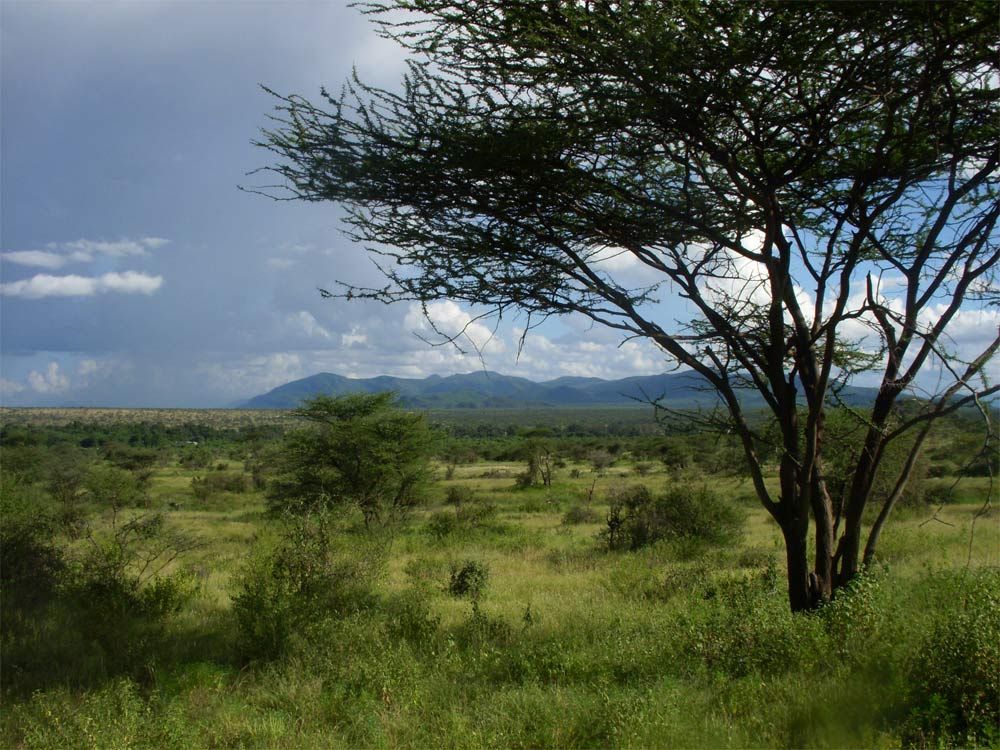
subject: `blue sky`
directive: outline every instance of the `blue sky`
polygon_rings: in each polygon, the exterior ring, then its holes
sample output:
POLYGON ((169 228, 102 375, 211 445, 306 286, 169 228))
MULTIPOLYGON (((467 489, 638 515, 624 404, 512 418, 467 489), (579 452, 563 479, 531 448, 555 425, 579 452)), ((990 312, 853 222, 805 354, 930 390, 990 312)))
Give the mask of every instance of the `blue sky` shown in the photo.
MULTIPOLYGON (((257 85, 315 98, 323 84, 335 91, 355 65, 365 80, 390 85, 404 69, 400 51, 375 35, 365 19, 341 2, 61 2, 6 0, 2 3, 2 173, 0 177, 0 335, 0 397, 5 405, 207 406, 229 404, 293 379, 326 370, 350 376, 450 374, 484 367, 539 380, 575 373, 613 378, 664 371, 666 364, 657 351, 568 319, 537 332, 517 358, 515 320, 484 346, 484 362, 448 347, 430 347, 416 336, 427 325, 412 307, 321 300, 315 288, 341 278, 362 284, 379 280, 365 254, 339 234, 337 206, 279 203, 239 191, 248 171, 268 163, 267 154, 251 145, 274 103, 257 85)), ((443 328, 457 330, 474 312, 442 302, 432 309, 443 328)), ((474 325, 470 335, 485 344, 489 332, 474 325)))

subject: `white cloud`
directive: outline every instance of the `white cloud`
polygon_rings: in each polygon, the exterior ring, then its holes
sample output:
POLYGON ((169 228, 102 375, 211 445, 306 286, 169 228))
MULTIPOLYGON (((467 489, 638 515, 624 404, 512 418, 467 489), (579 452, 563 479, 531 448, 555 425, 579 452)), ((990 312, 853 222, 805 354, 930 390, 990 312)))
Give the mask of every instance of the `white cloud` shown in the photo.
POLYGON ((141 272, 126 271, 121 273, 111 272, 95 277, 89 277, 76 275, 56 276, 45 274, 38 274, 28 279, 0 284, 0 294, 31 299, 38 299, 50 297, 92 296, 99 293, 114 292, 128 294, 140 293, 150 295, 159 289, 163 281, 162 276, 152 276, 141 272))
POLYGON ((32 390, 38 393, 59 393, 68 390, 70 385, 69 378, 59 372, 59 365, 55 362, 51 362, 44 373, 33 371, 28 374, 28 383, 32 390))
POLYGON ((360 328, 356 326, 352 328, 350 333, 342 334, 341 337, 341 342, 342 346, 347 347, 362 345, 368 343, 368 336, 362 333, 359 333, 360 328))
POLYGON ((148 295, 153 293, 159 289, 163 280, 161 276, 152 276, 144 273, 132 271, 126 271, 122 273, 107 273, 98 278, 98 292, 110 291, 130 294, 139 293, 148 295))
POLYGON ((453 339, 458 346, 464 349, 471 345, 476 351, 486 353, 498 353, 505 350, 504 342, 489 327, 473 319, 472 315, 464 310, 456 303, 449 300, 426 304, 426 315, 418 303, 411 304, 404 319, 404 327, 432 340, 442 335, 453 339))
POLYGON ((310 312, 302 310, 295 315, 290 316, 291 322, 309 337, 312 338, 331 339, 331 335, 329 331, 324 328, 310 312))
POLYGON ((640 262, 632 252, 622 248, 605 246, 599 249, 589 256, 589 262, 595 267, 605 271, 620 272, 633 269, 640 265, 640 262))
POLYGON ((0 378, 0 396, 16 394, 25 390, 25 386, 21 385, 21 384, 11 380, 0 378))
POLYGON ((0 253, 0 257, 4 260, 15 264, 50 269, 58 269, 66 263, 67 257, 53 252, 35 250, 30 250, 26 251, 13 251, 0 253))
POLYGON ((0 253, 0 258, 14 264, 44 268, 52 270, 60 268, 68 263, 90 263, 99 255, 117 258, 148 256, 150 251, 159 248, 169 243, 168 239, 157 237, 146 237, 135 240, 124 239, 116 242, 97 241, 82 239, 66 243, 48 243, 46 250, 30 250, 8 251, 0 253))
POLYGON ((297 261, 294 259, 278 257, 267 258, 266 263, 268 267, 278 270, 286 270, 296 265, 297 261))
POLYGON ((319 370, 304 368, 302 358, 299 354, 290 352, 278 352, 266 355, 242 358, 235 361, 203 363, 196 368, 208 381, 210 386, 230 398, 256 395, 293 380, 314 374, 319 370))
MULTIPOLYGON (((521 375, 537 380, 551 379, 566 375, 593 377, 613 380, 634 375, 650 375, 664 372, 667 366, 667 356, 654 344, 645 340, 633 340, 621 342, 617 345, 605 344, 572 336, 561 337, 554 340, 536 331, 528 334, 525 344, 517 363, 517 369, 522 369, 521 375)), ((513 334, 518 337, 523 329, 514 329, 513 334)))
POLYGON ((148 237, 137 240, 122 240, 115 242, 97 241, 82 239, 64 244, 63 248, 79 253, 81 258, 88 256, 105 255, 115 257, 142 256, 148 255, 148 250, 158 248, 168 243, 166 239, 155 237, 148 237))

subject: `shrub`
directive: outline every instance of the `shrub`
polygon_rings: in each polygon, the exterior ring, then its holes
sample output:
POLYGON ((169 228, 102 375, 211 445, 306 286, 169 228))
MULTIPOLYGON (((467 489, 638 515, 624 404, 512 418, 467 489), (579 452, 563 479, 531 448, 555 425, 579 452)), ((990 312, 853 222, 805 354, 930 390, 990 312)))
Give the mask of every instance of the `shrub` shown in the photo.
POLYGON ((513 630, 508 622, 501 617, 491 616, 482 610, 475 598, 472 602, 472 608, 468 619, 458 631, 459 638, 467 645, 484 646, 510 646, 513 634, 513 630))
POLYGON ((206 474, 204 477, 197 476, 192 478, 191 484, 192 491, 197 500, 204 501, 213 495, 223 492, 228 492, 238 494, 246 493, 249 489, 247 477, 242 474, 223 472, 206 474))
POLYGON ((741 537, 745 523, 745 514, 723 500, 721 496, 707 486, 694 487, 683 485, 673 485, 661 496, 655 497, 642 485, 618 489, 613 493, 603 538, 609 549, 638 549, 662 539, 670 539, 716 545, 734 544, 741 537))
POLYGON ((433 513, 428 519, 427 528, 431 535, 440 541, 441 539, 459 531, 478 527, 494 518, 498 512, 495 505, 491 503, 479 503, 467 500, 465 504, 456 506, 454 511, 445 510, 433 513))
POLYGON ((450 578, 447 591, 454 597, 469 597, 473 599, 478 599, 487 586, 489 575, 489 570, 487 564, 474 560, 468 560, 461 564, 455 563, 451 566, 450 578))
POLYGON ((308 513, 300 516, 287 514, 279 537, 272 546, 259 542, 249 561, 237 577, 233 608, 244 653, 251 658, 274 659, 285 652, 293 634, 307 635, 310 627, 329 617, 341 617, 369 606, 372 598, 372 587, 383 567, 385 548, 377 543, 367 544, 361 551, 335 545, 329 513, 308 513))
POLYGON ((428 645, 437 633, 441 618, 432 614, 427 597, 422 591, 409 590, 389 599, 385 606, 390 633, 395 636, 404 638, 414 644, 421 646, 428 645))
POLYGON ((984 571, 974 578, 965 591, 956 591, 955 599, 965 604, 960 610, 940 613, 937 624, 925 638, 911 658, 908 670, 910 716, 902 732, 903 746, 938 747, 995 746, 1000 739, 1000 588, 1000 575, 995 571, 984 571))
POLYGON ((602 449, 598 449, 593 451, 589 454, 588 459, 591 464, 593 471, 602 474, 615 463, 615 458, 607 451, 602 449))
POLYGON ((140 488, 145 489, 151 480, 154 469, 159 457, 158 452, 151 449, 135 448, 117 443, 108 443, 101 449, 105 459, 114 466, 127 471, 133 475, 140 488))
POLYGON ((599 522, 601 518, 600 514, 592 507, 585 505, 573 505, 564 515, 562 521, 563 525, 570 525, 599 522))
POLYGON ((647 476, 653 469, 653 465, 648 462, 636 462, 633 467, 634 472, 639 476, 647 476))
POLYGON ((179 465, 187 469, 203 469, 208 467, 213 459, 213 455, 207 448, 195 446, 186 448, 181 455, 178 460, 179 465))
POLYGON ((0 584, 2 591, 0 598, 0 618, 7 630, 23 615, 43 605, 51 599, 65 567, 62 552, 52 543, 57 523, 45 510, 38 492, 15 476, 5 475, 0 480, 0 566, 0 584))
POLYGON ((136 627, 159 624, 169 615, 178 612, 196 591, 192 576, 183 572, 165 573, 166 569, 185 553, 198 546, 198 542, 167 528, 161 514, 145 514, 125 519, 115 512, 108 527, 88 530, 86 547, 71 560, 66 590, 70 598, 76 601, 82 629, 109 651, 119 649, 123 635, 136 627))
POLYGON ((95 465, 90 468, 84 483, 88 495, 93 502, 100 505, 117 511, 127 507, 134 507, 144 504, 147 498, 141 483, 132 472, 115 466, 101 465, 95 465))
POLYGON ((750 568, 764 568, 774 564, 775 556, 771 550, 760 547, 751 547, 741 551, 738 560, 739 567, 750 568))
POLYGON ((445 500, 445 504, 460 506, 474 502, 475 498, 475 494, 471 487, 463 485, 454 485, 448 488, 445 500))
POLYGON ((496 504, 485 502, 473 502, 456 508, 456 518, 460 523, 474 527, 479 526, 492 520, 496 517, 498 511, 496 504))
POLYGON ((826 642, 818 619, 802 617, 791 613, 783 601, 775 595, 779 589, 779 580, 775 570, 771 569, 752 576, 714 582, 704 593, 705 602, 695 616, 681 645, 688 657, 681 663, 694 670, 703 669, 731 678, 740 678, 753 675, 754 679, 796 671, 805 672, 814 668, 826 642))
POLYGON ((459 521, 455 513, 447 511, 440 511, 432 514, 429 518, 427 524, 428 531, 439 541, 455 532, 460 526, 459 521))

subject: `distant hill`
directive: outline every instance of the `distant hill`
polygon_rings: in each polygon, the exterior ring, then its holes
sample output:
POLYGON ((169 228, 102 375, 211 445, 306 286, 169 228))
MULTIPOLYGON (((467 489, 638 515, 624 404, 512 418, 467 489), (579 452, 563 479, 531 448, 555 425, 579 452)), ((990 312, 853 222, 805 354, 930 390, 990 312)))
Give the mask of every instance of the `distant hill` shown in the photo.
MULTIPOLYGON (((689 408, 714 405, 718 398, 701 377, 690 371, 631 377, 618 380, 578 377, 563 377, 539 383, 523 378, 483 371, 444 377, 435 375, 422 379, 412 379, 381 376, 365 379, 354 379, 330 373, 322 373, 288 383, 240 404, 239 408, 258 409, 289 409, 297 407, 303 399, 319 395, 337 395, 386 391, 395 391, 404 405, 413 408, 443 409, 456 408, 522 408, 528 406, 587 406, 636 405, 638 400, 658 398, 671 408, 689 408)), ((850 400, 868 400, 874 392, 869 389, 852 389, 850 400)), ((745 399, 748 405, 760 404, 760 397, 748 390, 745 399)))

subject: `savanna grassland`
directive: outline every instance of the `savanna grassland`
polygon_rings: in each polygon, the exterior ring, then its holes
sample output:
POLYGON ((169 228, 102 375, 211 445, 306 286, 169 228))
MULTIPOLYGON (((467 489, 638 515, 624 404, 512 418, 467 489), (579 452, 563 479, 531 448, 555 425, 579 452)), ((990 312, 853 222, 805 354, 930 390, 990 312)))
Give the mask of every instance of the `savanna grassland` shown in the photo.
POLYGON ((719 436, 664 431, 636 412, 476 416, 441 421, 432 482, 421 504, 393 522, 366 525, 356 507, 295 517, 267 512, 266 494, 287 415, 139 413, 134 419, 75 411, 69 417, 10 409, 3 414, 3 589, 1 746, 13 748, 646 747, 883 747, 996 746, 1000 741, 1000 526, 990 503, 996 455, 974 458, 981 440, 972 421, 956 418, 941 427, 883 538, 877 563, 831 603, 808 615, 788 612, 780 534, 742 476, 738 448, 719 436), (526 455, 544 450, 543 480, 525 481, 526 455))

